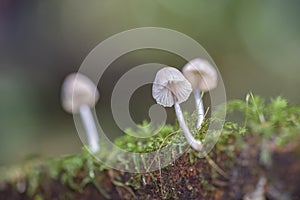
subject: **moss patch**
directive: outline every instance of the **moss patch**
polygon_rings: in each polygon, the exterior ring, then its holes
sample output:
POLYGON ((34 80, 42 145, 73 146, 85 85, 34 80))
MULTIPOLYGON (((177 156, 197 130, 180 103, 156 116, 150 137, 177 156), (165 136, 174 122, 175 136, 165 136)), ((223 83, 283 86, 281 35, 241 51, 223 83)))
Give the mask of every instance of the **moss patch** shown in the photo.
MULTIPOLYGON (((227 103, 228 117, 240 116, 238 122, 230 121, 225 122, 221 135, 213 151, 204 159, 199 158, 198 153, 192 150, 187 152, 167 167, 154 172, 141 174, 132 174, 120 172, 110 169, 95 160, 84 147, 81 154, 52 159, 39 158, 25 161, 21 165, 2 167, 0 171, 0 197, 14 199, 73 199, 77 198, 86 199, 114 199, 118 198, 129 199, 188 199, 195 198, 206 199, 241 198, 248 192, 255 189, 259 176, 268 175, 264 170, 272 168, 283 153, 287 159, 291 155, 291 160, 287 160, 290 166, 298 166, 299 150, 296 145, 299 139, 300 125, 300 107, 288 104, 287 100, 281 97, 274 98, 267 102, 260 97, 248 94, 245 100, 235 100, 227 103)), ((133 152, 152 152, 170 143, 176 143, 180 146, 185 139, 176 122, 175 126, 167 125, 161 129, 159 133, 150 138, 144 139, 133 137, 132 130, 126 130, 128 134, 116 139, 115 144, 125 150, 133 152)), ((186 116, 188 123, 197 138, 202 139, 206 133, 208 125, 213 119, 207 119, 200 130, 195 129, 195 116, 186 116)), ((153 131, 145 121, 134 134, 151 135, 153 131)), ((299 183, 298 179, 286 179, 295 184, 299 183)), ((294 174, 300 173, 300 169, 293 167, 294 174)), ((289 194, 293 194, 294 189, 286 189, 289 194)), ((276 188, 275 184, 269 187, 276 188)), ((281 180, 277 176, 276 181, 281 180)))

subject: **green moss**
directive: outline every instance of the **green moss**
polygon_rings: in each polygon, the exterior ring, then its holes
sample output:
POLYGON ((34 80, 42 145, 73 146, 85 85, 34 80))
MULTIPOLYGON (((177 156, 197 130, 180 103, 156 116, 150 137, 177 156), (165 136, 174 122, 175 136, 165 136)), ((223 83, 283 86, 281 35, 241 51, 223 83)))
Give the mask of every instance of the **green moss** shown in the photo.
POLYGON ((174 131, 174 127, 170 125, 166 125, 159 130, 159 131, 155 136, 151 137, 143 138, 138 138, 131 135, 143 135, 144 137, 152 135, 155 130, 152 129, 147 121, 145 121, 140 125, 138 125, 138 130, 134 132, 132 129, 128 129, 124 132, 127 134, 116 139, 114 143, 119 147, 127 151, 132 152, 136 152, 140 153, 145 152, 149 152, 156 151, 157 149, 162 147, 171 141, 172 137, 170 137, 178 133, 174 131))
MULTIPOLYGON (((237 122, 229 121, 225 122, 221 135, 214 149, 207 158, 212 167, 219 174, 221 169, 209 158, 216 158, 219 153, 225 153, 228 158, 222 167, 230 166, 237 150, 244 148, 246 145, 245 138, 249 137, 253 137, 261 142, 261 150, 260 159, 263 164, 269 165, 271 161, 269 153, 266 147, 269 141, 274 141, 274 143, 280 147, 294 140, 300 132, 300 106, 289 105, 286 99, 279 97, 272 99, 268 102, 260 97, 248 94, 245 100, 235 100, 227 103, 228 118, 235 115, 243 119, 237 122)), ((49 177, 54 180, 58 180, 63 184, 72 190, 82 192, 87 184, 93 184, 103 196, 110 198, 109 194, 98 184, 95 177, 100 176, 102 171, 107 169, 104 165, 96 161, 84 147, 81 154, 62 157, 57 159, 42 159, 40 158, 27 161, 23 164, 15 166, 3 167, 0 171, 0 181, 10 183, 20 190, 22 184, 26 184, 26 193, 36 199, 44 199, 39 190, 39 186, 45 179, 45 174, 49 174, 49 177)), ((151 152, 163 147, 169 143, 176 143, 179 147, 186 145, 181 141, 185 141, 184 135, 180 130, 176 121, 175 126, 166 125, 154 136, 147 138, 137 138, 129 135, 143 134, 143 136, 152 135, 153 131, 147 122, 143 122, 135 132, 130 129, 126 130, 127 134, 115 140, 115 144, 126 151, 135 152, 151 152)), ((189 116, 185 114, 188 125, 196 138, 201 139, 205 136, 209 123, 216 119, 206 119, 200 130, 195 127, 196 114, 189 116)), ((123 185, 129 186, 134 189, 138 189, 142 187, 141 183, 143 178, 141 174, 137 174, 123 185)), ((194 151, 190 151, 188 157, 190 164, 195 163, 199 155, 194 151)), ((201 179, 202 187, 206 189, 213 189, 206 179, 201 179)), ((159 180, 154 174, 150 173, 149 176, 155 181, 159 180)), ((169 192, 163 194, 167 198, 169 192)), ((121 183, 121 180, 116 180, 116 183, 121 183)), ((157 187, 162 187, 158 183, 157 187)))
MULTIPOLYGON (((85 186, 90 183, 95 185, 96 188, 98 188, 95 181, 95 176, 105 169, 107 168, 100 163, 95 160, 85 147, 80 155, 75 155, 67 156, 56 159, 46 159, 36 158, 31 160, 27 160, 23 163, 15 166, 2 167, 0 171, 1 177, 1 181, 12 184, 18 189, 18 185, 23 184, 26 189, 25 193, 30 196, 36 199, 41 199, 43 198, 41 194, 39 194, 39 187, 46 177, 44 176, 49 176, 50 179, 54 180, 58 180, 64 185, 72 190, 82 192, 85 186)), ((100 189, 99 192, 104 193, 100 189)))
POLYGON ((229 102, 227 107, 228 109, 228 113, 237 112, 241 112, 245 118, 245 122, 244 127, 247 128, 247 131, 253 133, 264 138, 276 137, 276 143, 280 145, 284 145, 288 142, 298 134, 300 129, 300 106, 290 105, 288 104, 286 99, 279 97, 270 100, 269 104, 263 99, 261 97, 248 94, 245 101, 237 100, 229 102))
MULTIPOLYGON (((261 141, 261 150, 260 159, 261 163, 267 166, 271 165, 271 159, 267 147, 268 142, 272 140, 278 147, 281 147, 292 141, 296 138, 300 131, 300 106, 289 105, 286 99, 279 97, 271 99, 268 103, 262 98, 258 96, 255 96, 251 93, 247 95, 247 96, 245 101, 239 100, 235 100, 228 103, 228 113, 241 112, 244 117, 243 132, 250 134, 259 141, 261 141)), ((228 121, 224 127, 225 133, 228 128, 228 121)), ((236 131, 232 131, 231 135, 236 133, 236 131)), ((237 146, 238 142, 233 145, 237 146)), ((240 137, 237 141, 241 141, 240 137)), ((220 140, 224 139, 224 137, 220 140)))

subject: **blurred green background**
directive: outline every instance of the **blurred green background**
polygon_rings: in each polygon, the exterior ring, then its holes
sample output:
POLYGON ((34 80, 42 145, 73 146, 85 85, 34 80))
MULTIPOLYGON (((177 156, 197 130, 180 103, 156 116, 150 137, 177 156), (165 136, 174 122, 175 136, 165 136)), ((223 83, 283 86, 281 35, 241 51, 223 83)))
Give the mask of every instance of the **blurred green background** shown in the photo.
MULTIPOLYGON (((26 158, 31 155, 55 156, 79 152, 82 145, 76 132, 73 121, 72 116, 63 111, 60 104, 60 87, 64 77, 69 73, 77 71, 86 55, 99 43, 112 35, 132 28, 148 26, 164 27, 176 30, 188 35, 199 42, 208 52, 214 60, 223 78, 226 89, 228 99, 243 98, 249 90, 266 98, 281 95, 289 99, 291 103, 300 103, 299 79, 300 71, 300 1, 252 1, 234 0, 212 1, 188 0, 151 0, 147 1, 135 0, 122 1, 110 0, 60 0, 42 1, 0 0, 0 165, 17 162, 26 158)), ((186 62, 172 53, 153 50, 141 50, 124 55, 114 62, 105 73, 105 77, 101 79, 98 86, 101 93, 101 99, 97 106, 97 113, 101 125, 113 135, 118 132, 110 113, 110 96, 113 86, 122 74, 137 65, 149 62, 157 62, 181 68, 186 62)), ((146 118, 148 113, 140 111, 154 103, 151 97, 150 87, 145 87, 135 93, 131 107, 137 123, 146 118)))

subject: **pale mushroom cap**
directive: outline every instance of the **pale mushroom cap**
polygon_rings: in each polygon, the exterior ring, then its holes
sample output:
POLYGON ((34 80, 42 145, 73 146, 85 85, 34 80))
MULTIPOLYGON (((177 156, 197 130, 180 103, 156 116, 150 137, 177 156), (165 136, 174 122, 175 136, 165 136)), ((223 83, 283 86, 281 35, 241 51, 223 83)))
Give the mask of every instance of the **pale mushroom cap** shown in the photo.
POLYGON ((181 103, 187 100, 192 91, 191 85, 188 81, 183 75, 180 71, 172 67, 165 67, 158 71, 155 78, 154 83, 153 81, 152 94, 153 98, 157 101, 157 103, 165 107, 169 107, 173 106, 175 102, 181 103))
POLYGON ((99 93, 96 86, 89 78, 84 75, 78 73, 74 73, 67 76, 64 81, 62 87, 61 99, 63 108, 68 112, 72 113, 76 113, 78 112, 81 105, 85 104, 91 107, 94 107, 99 98, 99 93))
POLYGON ((187 80, 192 84, 193 89, 197 89, 203 91, 207 91, 212 89, 216 87, 217 85, 217 73, 214 67, 206 60, 198 58, 196 58, 187 63, 183 68, 182 71, 187 80))

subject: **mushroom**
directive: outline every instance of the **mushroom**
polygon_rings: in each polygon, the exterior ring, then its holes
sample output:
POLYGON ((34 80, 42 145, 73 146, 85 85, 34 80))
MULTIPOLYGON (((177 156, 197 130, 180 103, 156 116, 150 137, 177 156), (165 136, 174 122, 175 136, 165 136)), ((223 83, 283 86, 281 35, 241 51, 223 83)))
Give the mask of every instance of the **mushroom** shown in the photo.
POLYGON ((79 113, 81 118, 83 122, 84 129, 85 129, 90 150, 94 153, 99 150, 99 139, 98 134, 93 115, 90 108, 94 107, 99 98, 99 93, 94 83, 86 76, 79 73, 74 73, 67 76, 64 81, 62 87, 61 97, 62 103, 62 107, 68 112, 72 114, 79 113))
POLYGON ((182 71, 185 77, 191 84, 193 89, 195 100, 195 104, 198 115, 197 126, 197 128, 200 128, 204 118, 204 110, 202 98, 204 92, 208 91, 216 87, 217 85, 217 73, 214 67, 206 60, 198 58, 196 58, 187 63, 183 68, 182 71), (199 94, 202 93, 201 95, 199 94))
POLYGON ((189 96, 192 91, 191 85, 188 81, 183 75, 180 71, 172 67, 165 67, 158 71, 154 80, 152 90, 152 95, 156 102, 161 105, 165 107, 170 107, 174 106, 176 114, 180 127, 181 127, 188 142, 195 150, 200 151, 202 148, 202 143, 194 138, 186 124, 180 105, 183 102, 187 100, 189 96))

